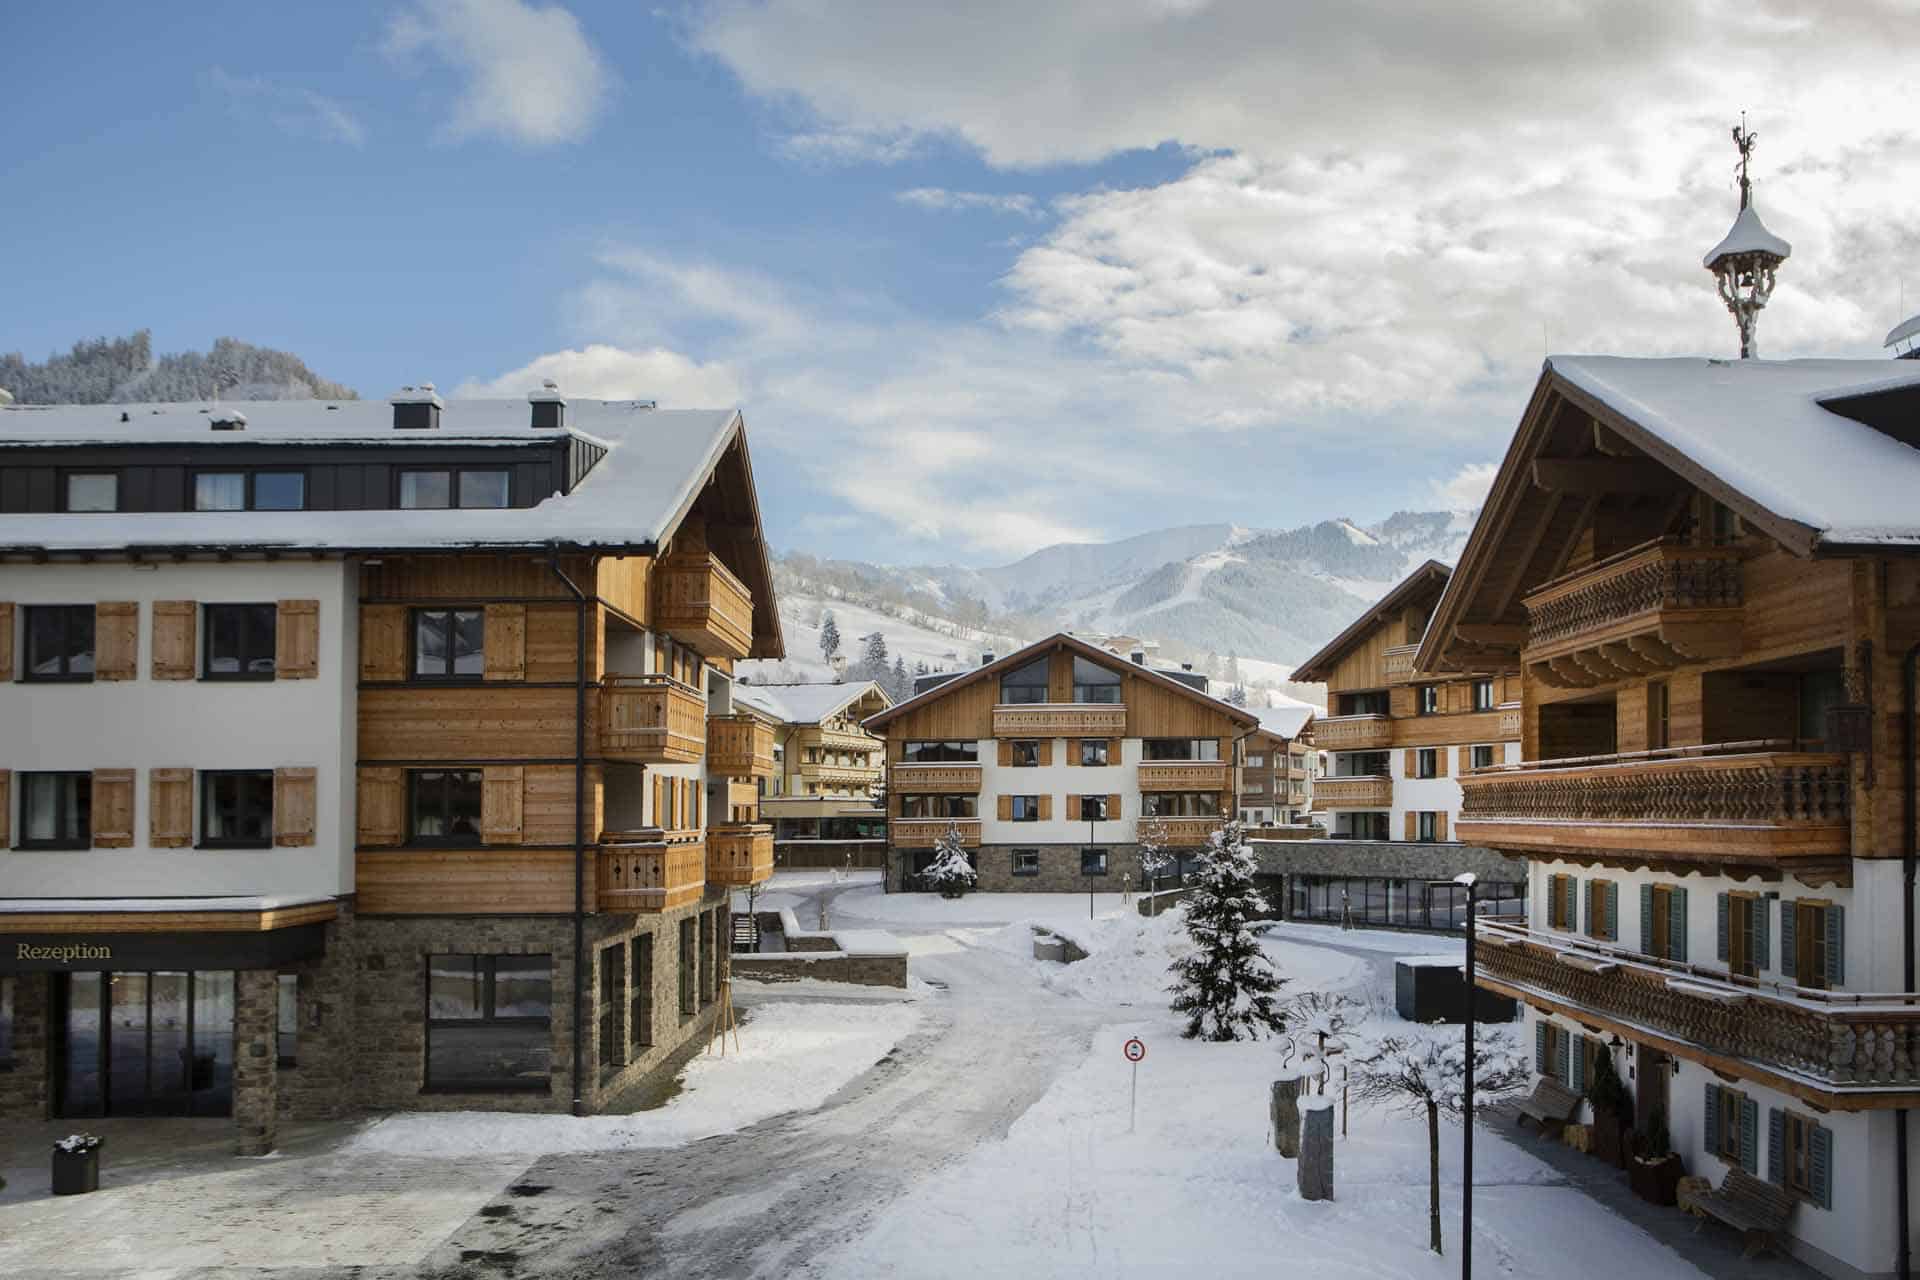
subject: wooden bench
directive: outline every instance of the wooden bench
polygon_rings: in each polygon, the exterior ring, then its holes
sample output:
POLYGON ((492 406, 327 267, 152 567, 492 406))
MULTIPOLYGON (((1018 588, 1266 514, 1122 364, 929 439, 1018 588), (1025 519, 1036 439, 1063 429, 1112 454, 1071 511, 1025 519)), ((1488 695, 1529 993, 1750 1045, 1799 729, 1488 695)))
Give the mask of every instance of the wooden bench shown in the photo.
POLYGON ((1543 1134, 1549 1132, 1549 1126, 1556 1130, 1571 1121, 1580 1106, 1580 1098, 1555 1079, 1543 1077, 1527 1101, 1518 1106, 1517 1127, 1529 1118, 1533 1118, 1543 1134))
POLYGON ((1742 1258, 1752 1258, 1767 1248, 1780 1251, 1779 1236, 1785 1229, 1794 1202, 1787 1192, 1738 1168, 1730 1168, 1719 1188, 1694 1198, 1692 1207, 1696 1213, 1713 1218, 1743 1233, 1746 1242, 1742 1258))

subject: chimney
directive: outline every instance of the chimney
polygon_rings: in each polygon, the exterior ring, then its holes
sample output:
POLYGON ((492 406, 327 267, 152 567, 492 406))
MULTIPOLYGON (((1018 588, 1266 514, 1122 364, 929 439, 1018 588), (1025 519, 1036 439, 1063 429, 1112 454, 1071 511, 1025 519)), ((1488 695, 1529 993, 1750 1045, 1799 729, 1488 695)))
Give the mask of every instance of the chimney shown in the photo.
POLYGON ((1193 671, 1193 664, 1190 662, 1183 662, 1181 665, 1181 670, 1188 672, 1193 671))
POLYGON ((528 397, 531 407, 531 427, 536 430, 559 430, 565 427, 566 401, 554 381, 549 379, 543 382, 541 389, 529 393, 528 397))
POLYGON ((1129 655, 1129 660, 1135 665, 1142 666, 1146 666, 1146 655, 1144 649, 1136 647, 1132 649, 1129 655))
POLYGON ((427 382, 417 387, 406 386, 389 398, 393 408, 393 427, 398 430, 438 429, 444 404, 437 394, 434 384, 427 382))
POLYGON ((230 406, 215 406, 210 412, 210 428, 215 431, 240 431, 245 429, 247 420, 242 412, 230 406))
POLYGON ((983 651, 981 657, 981 667, 989 666, 995 659, 996 654, 992 651, 983 651))

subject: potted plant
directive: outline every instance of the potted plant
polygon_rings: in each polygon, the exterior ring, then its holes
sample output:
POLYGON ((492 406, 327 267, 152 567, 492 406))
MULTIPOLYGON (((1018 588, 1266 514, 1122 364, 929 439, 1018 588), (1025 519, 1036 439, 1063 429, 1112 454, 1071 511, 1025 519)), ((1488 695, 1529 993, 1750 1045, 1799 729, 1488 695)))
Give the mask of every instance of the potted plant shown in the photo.
POLYGON ((1652 1204, 1670 1206, 1675 1205, 1677 1185, 1684 1172, 1682 1160, 1671 1148, 1664 1107, 1655 1106, 1644 1131, 1636 1138, 1634 1153, 1628 1168, 1630 1184, 1636 1195, 1652 1204))
POLYGON ((104 1141, 100 1136, 84 1133, 76 1133, 55 1142, 52 1152, 52 1192, 56 1195, 71 1195, 88 1193, 98 1189, 99 1151, 104 1141))
POLYGON ((1604 1049, 1594 1055, 1588 1094, 1594 1112, 1594 1155, 1617 1168, 1626 1168, 1628 1124, 1630 1098, 1615 1069, 1611 1052, 1604 1049))

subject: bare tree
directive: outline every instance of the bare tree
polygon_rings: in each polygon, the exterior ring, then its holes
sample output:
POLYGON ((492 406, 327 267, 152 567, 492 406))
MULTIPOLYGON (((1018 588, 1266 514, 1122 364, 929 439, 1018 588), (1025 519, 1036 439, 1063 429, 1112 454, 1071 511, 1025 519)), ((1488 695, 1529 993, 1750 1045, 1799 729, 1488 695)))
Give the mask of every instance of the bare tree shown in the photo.
POLYGON ((1168 849, 1168 835, 1164 821, 1156 817, 1143 817, 1136 825, 1136 841, 1141 869, 1151 898, 1151 915, 1158 915, 1157 893, 1160 879, 1174 863, 1175 857, 1168 849))

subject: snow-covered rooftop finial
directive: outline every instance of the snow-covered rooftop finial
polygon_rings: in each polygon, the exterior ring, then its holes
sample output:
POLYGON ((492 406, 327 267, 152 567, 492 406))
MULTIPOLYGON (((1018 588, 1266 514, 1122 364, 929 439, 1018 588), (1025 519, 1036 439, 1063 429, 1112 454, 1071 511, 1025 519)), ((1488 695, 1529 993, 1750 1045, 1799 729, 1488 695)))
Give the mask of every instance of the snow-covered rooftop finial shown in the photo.
POLYGON ((1755 335, 1757 318, 1772 294, 1777 268, 1791 253, 1791 244, 1767 230, 1752 204, 1749 165, 1757 135, 1746 129, 1744 112, 1740 123, 1731 130, 1740 158, 1737 171, 1741 205, 1731 230, 1703 259, 1703 265, 1716 276, 1722 300, 1736 320, 1741 340, 1741 359, 1757 355, 1755 335))
POLYGON ((1905 350, 1896 350, 1896 358, 1913 359, 1920 359, 1920 314, 1916 314, 1904 321, 1889 332, 1883 343, 1883 347, 1894 348, 1903 342, 1907 344, 1905 350))

